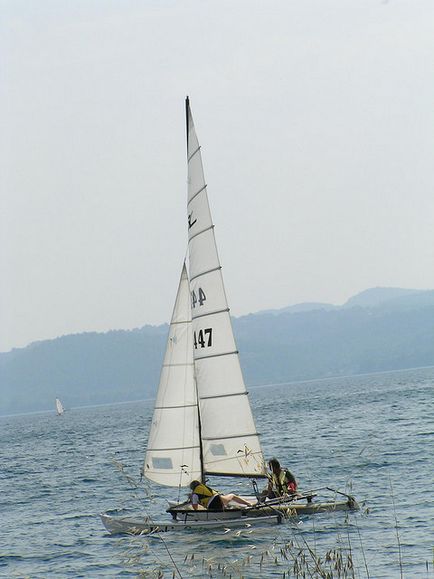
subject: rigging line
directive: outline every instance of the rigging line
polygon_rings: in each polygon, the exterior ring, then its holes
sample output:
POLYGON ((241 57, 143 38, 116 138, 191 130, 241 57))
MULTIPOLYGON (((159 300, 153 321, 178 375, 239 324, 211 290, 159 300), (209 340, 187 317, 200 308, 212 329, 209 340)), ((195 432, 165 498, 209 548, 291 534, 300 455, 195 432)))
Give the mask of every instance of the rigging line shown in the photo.
POLYGON ((229 308, 225 308, 225 309, 218 310, 206 313, 198 314, 192 317, 193 320, 206 316, 216 315, 217 314, 229 312, 230 310, 229 308))
POLYGON ((197 357, 195 357, 195 362, 205 359, 212 358, 229 355, 238 355, 240 351, 236 350, 234 351, 226 352, 218 354, 213 354, 197 357))
POLYGON ((200 144, 193 152, 188 158, 187 156, 187 162, 189 163, 194 156, 200 151, 201 148, 200 144))
POLYGON ((214 224, 213 224, 208 227, 194 234, 189 238, 189 242, 191 241, 198 236, 204 233, 205 233, 210 230, 214 229, 214 224))
POLYGON ((189 199, 187 203, 187 207, 201 192, 207 188, 207 184, 204 184, 197 192, 193 194, 193 196, 189 199))
POLYGON ((218 271, 222 269, 222 268, 220 265, 216 267, 206 271, 200 273, 195 275, 190 278, 190 283, 194 280, 204 275, 218 271))

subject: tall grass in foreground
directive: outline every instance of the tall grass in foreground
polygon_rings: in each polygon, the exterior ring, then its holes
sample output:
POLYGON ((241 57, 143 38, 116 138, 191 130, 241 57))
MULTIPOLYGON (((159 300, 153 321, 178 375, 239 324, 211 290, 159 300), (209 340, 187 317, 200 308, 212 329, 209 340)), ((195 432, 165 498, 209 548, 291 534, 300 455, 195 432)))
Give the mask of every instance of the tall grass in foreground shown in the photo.
MULTIPOLYGON (((284 530, 279 526, 273 527, 276 536, 264 547, 258 548, 254 543, 254 529, 222 529, 221 533, 222 539, 228 540, 228 550, 233 542, 244 541, 243 557, 236 557, 216 555, 209 557, 200 554, 200 546, 195 548, 194 552, 185 553, 179 561, 173 554, 163 533, 156 533, 149 537, 145 535, 132 535, 125 542, 125 537, 119 539, 122 556, 122 564, 139 578, 166 579, 206 578, 213 579, 251 579, 264 576, 285 579, 346 579, 373 578, 365 553, 362 534, 356 520, 360 515, 351 515, 347 513, 345 517, 335 518, 336 527, 333 547, 320 552, 316 541, 315 518, 312 516, 312 528, 305 528, 293 515, 284 524, 284 530), (306 535, 313 535, 312 539, 307 540, 306 535)), ((152 517, 146 511, 145 505, 155 498, 148 483, 137 479, 128 474, 121 463, 114 461, 116 467, 131 487, 132 493, 127 495, 130 508, 132 497, 137 503, 141 512, 151 521, 152 517)), ((404 571, 398 525, 392 486, 390 483, 397 541, 397 552, 400 577, 404 578, 404 571)), ((426 579, 434 577, 434 546, 433 549, 433 561, 425 561, 426 579)), ((360 516, 368 516, 370 510, 363 506, 360 516)), ((203 533, 198 532, 198 541, 204 541, 203 533)), ((218 531, 213 530, 213 536, 218 536, 218 531)))

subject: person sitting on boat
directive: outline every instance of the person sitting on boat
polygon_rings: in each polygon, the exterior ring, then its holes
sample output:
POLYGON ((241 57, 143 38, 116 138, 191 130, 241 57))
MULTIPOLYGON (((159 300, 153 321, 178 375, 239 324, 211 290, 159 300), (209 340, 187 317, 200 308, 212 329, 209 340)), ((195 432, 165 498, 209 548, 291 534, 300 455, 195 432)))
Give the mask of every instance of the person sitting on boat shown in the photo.
POLYGON ((280 497, 284 495, 297 495, 297 483, 295 478, 291 472, 287 469, 282 468, 279 462, 276 458, 272 458, 268 463, 269 468, 271 472, 267 474, 269 481, 267 489, 267 498, 271 498, 280 497))
POLYGON ((192 490, 191 501, 194 510, 198 509, 199 505, 210 511, 223 511, 228 505, 232 501, 244 506, 252 506, 253 503, 250 502, 237 495, 233 494, 222 495, 215 490, 201 482, 196 480, 195 480, 190 483, 190 489, 192 490))

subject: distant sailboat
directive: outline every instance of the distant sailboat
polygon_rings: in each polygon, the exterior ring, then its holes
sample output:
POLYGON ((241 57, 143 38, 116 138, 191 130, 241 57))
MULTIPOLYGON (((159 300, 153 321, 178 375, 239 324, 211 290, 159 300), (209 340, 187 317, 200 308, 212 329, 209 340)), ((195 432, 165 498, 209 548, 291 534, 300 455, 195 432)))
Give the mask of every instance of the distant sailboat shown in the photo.
POLYGON ((62 403, 59 398, 56 398, 55 400, 56 412, 58 416, 63 415, 65 411, 64 407, 62 403))

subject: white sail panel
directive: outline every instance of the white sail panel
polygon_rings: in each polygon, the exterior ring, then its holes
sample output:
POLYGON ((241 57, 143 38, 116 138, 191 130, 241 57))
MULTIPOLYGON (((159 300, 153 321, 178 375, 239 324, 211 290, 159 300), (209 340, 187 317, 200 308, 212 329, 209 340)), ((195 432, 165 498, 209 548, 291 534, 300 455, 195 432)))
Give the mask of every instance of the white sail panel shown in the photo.
POLYGON ((181 365, 185 366, 194 362, 190 359, 186 358, 188 350, 192 350, 192 344, 191 323, 186 324, 181 322, 172 323, 169 333, 167 346, 162 368, 166 367, 171 368, 177 365, 181 365))
POLYGON ((161 389, 158 390, 155 407, 165 406, 167 403, 167 395, 169 389, 170 391, 170 404, 173 406, 189 406, 193 404, 197 404, 197 398, 196 391, 192 391, 189 385, 195 381, 193 364, 189 365, 180 364, 178 365, 163 366, 161 370, 160 381, 161 389), (178 384, 179 388, 171 388, 171 384, 178 384))
POLYGON ((190 240, 189 249, 189 267, 190 279, 194 280, 197 276, 202 275, 209 271, 213 271, 220 268, 220 264, 217 251, 214 235, 214 230, 211 228, 202 231, 190 240))
POLYGON ((246 412, 247 392, 237 395, 222 395, 221 397, 201 398, 200 403, 200 410, 203 417, 202 438, 204 461, 204 468, 206 473, 236 474, 250 476, 262 473, 264 468, 261 450, 253 418, 250 412, 246 412))
POLYGON ((171 486, 187 486, 194 479, 201 478, 201 469, 199 436, 192 441, 187 432, 193 428, 198 432, 198 416, 197 407, 155 409, 153 420, 153 425, 157 423, 158 427, 154 430, 155 434, 148 439, 148 450, 145 460, 145 474, 147 478, 164 485, 171 486))
POLYGON ((258 436, 251 437, 241 436, 237 438, 205 440, 203 442, 203 449, 205 474, 256 477, 260 477, 264 475, 264 466, 263 455, 258 436))
POLYGON ((64 408, 62 402, 59 400, 61 399, 56 398, 55 403, 56 407, 56 411, 58 415, 62 415, 64 412, 64 408))
MULTIPOLYGON (((224 354, 232 354, 236 353, 236 346, 232 330, 229 312, 225 311, 214 315, 209 315, 195 319, 193 325, 193 331, 194 335, 193 339, 195 360, 217 356, 224 354)), ((198 391, 202 396, 201 384, 198 391)), ((231 382, 235 377, 233 375, 231 382)))
POLYGON ((189 193, 188 202, 192 201, 198 194, 202 190, 207 187, 203 179, 202 164, 200 150, 198 150, 191 158, 189 163, 191 170, 188 177, 189 193))
POLYGON ((227 309, 227 303, 220 269, 198 277, 190 282, 192 306, 192 315, 193 319, 212 313, 216 311, 221 311, 227 309))
POLYGON ((158 427, 151 430, 148 442, 148 447, 155 450, 162 449, 181 449, 181 447, 189 447, 198 446, 198 437, 191 437, 188 432, 185 432, 186 426, 195 425, 198 429, 197 407, 195 406, 171 407, 160 407, 156 406, 152 421, 152 426, 157 425, 158 427))
POLYGON ((202 412, 207 416, 207 420, 202 424, 202 439, 204 440, 216 438, 221 439, 245 435, 249 437, 256 434, 256 430, 252 415, 244 412, 244 407, 248 395, 244 392, 243 394, 220 396, 222 397, 201 398, 200 404, 201 416, 202 412))
POLYGON ((172 317, 158 391, 148 442, 148 446, 145 458, 144 473, 147 478, 162 485, 175 486, 187 486, 192 479, 201 477, 201 465, 198 408, 194 371, 192 329, 189 285, 186 268, 184 263, 172 317))
POLYGON ((201 153, 189 107, 187 106, 186 114, 187 116, 187 149, 188 171, 188 202, 190 202, 198 193, 200 191, 206 187, 203 173, 201 153))
POLYGON ((194 354, 201 423, 205 471, 209 474, 254 475, 263 473, 263 462, 259 439, 254 423, 240 367, 236 345, 234 340, 215 239, 203 170, 201 155, 188 100, 186 102, 187 124, 188 195, 189 259, 190 286, 192 291, 194 354), (199 302, 199 288, 206 295, 201 306, 199 302), (241 465, 238 458, 243 452, 246 457, 241 465))
MULTIPOLYGON (((236 393, 241 395, 246 391, 237 353, 232 355, 220 356, 196 361, 195 365, 196 379, 201 385, 201 397, 204 398, 230 395, 235 393, 234 384, 238 384, 239 389, 236 393)), ((229 405, 231 400, 227 400, 229 405)))
POLYGON ((212 226, 212 220, 209 208, 206 190, 203 195, 201 193, 194 196, 188 204, 188 220, 189 226, 188 233, 189 235, 189 240, 201 230, 206 229, 212 226), (200 221, 200 229, 194 226, 200 221))
POLYGON ((168 450, 148 451, 146 455, 145 466, 144 471, 147 478, 165 486, 178 487, 178 486, 185 487, 193 480, 201 478, 201 465, 199 456, 196 448, 177 450, 172 448, 168 450), (180 465, 180 468, 174 468, 174 465, 180 465))
MULTIPOLYGON (((169 333, 169 337, 175 333, 179 335, 180 332, 188 334, 188 330, 191 319, 189 283, 186 266, 184 262, 183 266, 177 294, 173 310, 170 329, 169 333), (180 324, 179 328, 174 327, 176 324, 180 324)), ((166 351, 166 358, 171 356, 172 348, 168 347, 166 351)), ((171 344, 168 341, 168 346, 171 344)), ((188 352, 185 353, 188 357, 188 352)), ((191 357, 189 359, 191 362, 191 357)))

